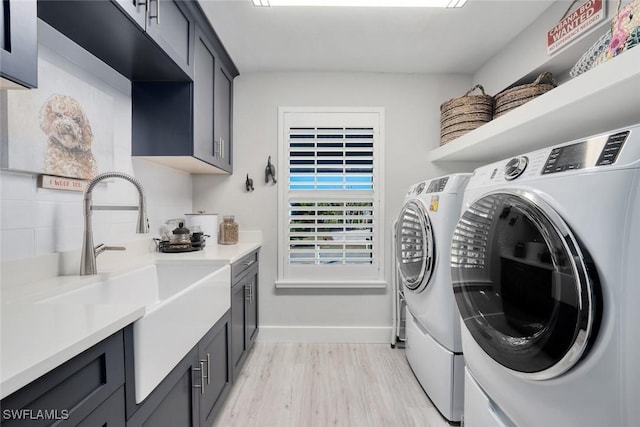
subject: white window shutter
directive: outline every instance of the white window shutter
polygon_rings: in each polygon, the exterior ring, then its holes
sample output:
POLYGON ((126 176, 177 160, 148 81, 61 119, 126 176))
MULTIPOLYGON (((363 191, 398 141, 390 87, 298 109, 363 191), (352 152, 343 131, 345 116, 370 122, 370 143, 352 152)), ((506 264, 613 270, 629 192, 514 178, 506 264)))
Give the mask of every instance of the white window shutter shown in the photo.
POLYGON ((317 277, 323 277, 326 282, 333 284, 355 280, 379 280, 382 274, 380 257, 383 252, 381 199, 382 195, 381 172, 382 135, 380 123, 383 119, 381 109, 323 109, 281 109, 279 117, 280 141, 281 147, 279 161, 285 168, 286 176, 279 190, 280 215, 279 228, 279 240, 280 259, 278 276, 280 281, 317 281, 317 277))

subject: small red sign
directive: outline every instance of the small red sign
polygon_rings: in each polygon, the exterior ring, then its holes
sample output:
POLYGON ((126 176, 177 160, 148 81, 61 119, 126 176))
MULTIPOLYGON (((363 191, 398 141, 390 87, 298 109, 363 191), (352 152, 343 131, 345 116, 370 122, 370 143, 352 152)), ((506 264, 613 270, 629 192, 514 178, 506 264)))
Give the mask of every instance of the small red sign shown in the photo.
POLYGON ((38 188, 52 189, 72 191, 83 192, 87 185, 87 181, 76 179, 55 176, 45 175, 40 175, 38 178, 38 188))
POLYGON ((586 0, 576 9, 565 17, 547 33, 547 50, 548 54, 552 54, 575 39, 602 20, 604 19, 604 12, 602 0, 586 0))

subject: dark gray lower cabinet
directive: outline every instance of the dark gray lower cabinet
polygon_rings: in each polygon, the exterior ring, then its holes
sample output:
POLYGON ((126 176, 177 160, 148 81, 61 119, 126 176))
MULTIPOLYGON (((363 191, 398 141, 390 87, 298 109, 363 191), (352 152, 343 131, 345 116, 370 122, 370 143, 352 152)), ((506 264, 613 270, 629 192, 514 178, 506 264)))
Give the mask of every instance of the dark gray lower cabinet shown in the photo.
POLYGON ((7 397, 0 402, 2 409, 2 425, 7 427, 22 426, 47 426, 59 422, 57 425, 123 426, 125 421, 123 384, 125 379, 124 368, 123 333, 120 331, 7 397))
POLYGON ((212 425, 213 421, 230 390, 231 386, 230 340, 230 311, 215 325, 199 343, 199 360, 204 371, 196 371, 203 374, 200 382, 205 379, 200 398, 200 427, 208 427, 212 425))
POLYGON ((258 278, 259 264, 258 251, 254 251, 237 262, 232 264, 231 314, 231 344, 232 378, 236 378, 245 361, 249 351, 252 347, 258 332, 258 278))
MULTIPOLYGON (((127 411, 129 418, 127 422, 128 427, 149 426, 169 426, 173 427, 210 426, 231 387, 231 367, 228 356, 230 340, 229 325, 230 314, 228 311, 207 333, 201 340, 179 363, 148 397, 139 405, 135 404, 133 373, 130 369, 133 365, 132 360, 127 360, 127 411)), ((127 349, 132 341, 127 340, 127 349)))
POLYGON ((124 386, 122 386, 86 418, 79 423, 76 427, 110 427, 125 426, 125 395, 124 386))
MULTIPOLYGON (((23 426, 34 427, 54 425, 60 426, 107 427, 129 426, 170 427, 210 427, 231 389, 233 368, 240 369, 238 363, 234 366, 231 358, 238 356, 231 350, 232 336, 232 310, 228 310, 219 320, 141 404, 135 403, 135 391, 133 353, 133 326, 127 327, 2 400, 2 426, 10 427, 23 426)), ((242 343, 240 356, 243 362, 257 329, 257 306, 252 306, 249 292, 257 292, 257 264, 243 272, 241 281, 234 289, 241 289, 240 300, 242 320, 242 343)))
MULTIPOLYGON (((166 426, 185 427, 198 425, 199 399, 199 390, 193 386, 200 385, 192 368, 199 365, 197 347, 194 347, 178 364, 162 382, 136 409, 135 413, 127 422, 127 426, 166 426)), ((134 399, 132 377, 127 372, 127 405, 134 399)))

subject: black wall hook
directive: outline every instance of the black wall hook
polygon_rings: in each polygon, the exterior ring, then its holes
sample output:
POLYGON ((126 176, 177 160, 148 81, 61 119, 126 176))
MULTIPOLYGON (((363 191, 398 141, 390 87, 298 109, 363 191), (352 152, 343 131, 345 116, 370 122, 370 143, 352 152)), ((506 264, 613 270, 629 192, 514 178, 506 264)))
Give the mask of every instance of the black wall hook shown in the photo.
POLYGON ((267 165, 265 169, 265 183, 268 183, 270 179, 272 180, 274 184, 278 183, 275 176, 276 174, 275 166, 271 163, 271 156, 269 156, 268 159, 267 165))
POLYGON ((254 191, 253 180, 254 179, 249 178, 249 176, 247 173, 245 183, 246 191, 249 192, 254 191))

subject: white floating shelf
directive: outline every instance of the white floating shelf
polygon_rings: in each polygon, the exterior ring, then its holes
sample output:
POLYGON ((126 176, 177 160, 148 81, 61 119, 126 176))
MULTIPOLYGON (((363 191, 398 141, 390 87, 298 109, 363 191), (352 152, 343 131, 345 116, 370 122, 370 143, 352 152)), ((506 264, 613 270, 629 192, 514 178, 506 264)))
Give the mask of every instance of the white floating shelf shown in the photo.
POLYGON ((448 143, 431 151, 429 159, 434 162, 463 161, 483 162, 488 163, 542 148, 618 128, 640 123, 640 47, 630 50, 561 85, 531 101, 448 143))

